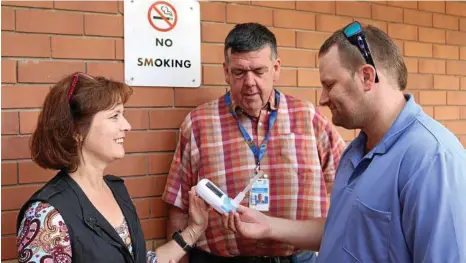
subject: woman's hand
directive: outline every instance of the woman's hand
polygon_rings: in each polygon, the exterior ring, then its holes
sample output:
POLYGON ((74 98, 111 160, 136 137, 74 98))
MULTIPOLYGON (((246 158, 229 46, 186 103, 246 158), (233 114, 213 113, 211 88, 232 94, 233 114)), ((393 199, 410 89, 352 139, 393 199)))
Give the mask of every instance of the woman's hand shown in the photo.
POLYGON ((204 232, 207 227, 208 223, 209 211, 213 209, 207 205, 200 197, 198 197, 195 191, 195 187, 194 185, 188 193, 189 195, 189 210, 190 226, 195 230, 202 232, 204 232))

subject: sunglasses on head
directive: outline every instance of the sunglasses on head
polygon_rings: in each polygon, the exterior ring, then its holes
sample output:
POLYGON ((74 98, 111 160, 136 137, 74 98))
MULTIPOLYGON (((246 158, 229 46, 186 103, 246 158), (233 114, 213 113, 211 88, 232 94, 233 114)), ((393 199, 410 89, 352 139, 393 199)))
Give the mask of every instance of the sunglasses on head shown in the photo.
MULTIPOLYGON (((343 33, 350 43, 356 46, 364 58, 366 62, 367 63, 373 66, 375 70, 376 70, 375 63, 374 63, 364 32, 360 23, 356 21, 348 25, 343 29, 343 33)), ((376 83, 380 82, 379 81, 378 76, 376 71, 375 80, 376 83)))

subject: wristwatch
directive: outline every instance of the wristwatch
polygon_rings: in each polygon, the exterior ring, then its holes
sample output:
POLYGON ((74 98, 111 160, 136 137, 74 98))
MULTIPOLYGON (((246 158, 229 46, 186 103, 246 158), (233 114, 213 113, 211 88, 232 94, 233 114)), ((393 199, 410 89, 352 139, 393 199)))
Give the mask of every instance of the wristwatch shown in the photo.
POLYGON ((184 251, 189 252, 193 247, 186 243, 186 242, 183 238, 181 234, 181 230, 177 230, 179 231, 174 232, 172 236, 172 238, 184 251))

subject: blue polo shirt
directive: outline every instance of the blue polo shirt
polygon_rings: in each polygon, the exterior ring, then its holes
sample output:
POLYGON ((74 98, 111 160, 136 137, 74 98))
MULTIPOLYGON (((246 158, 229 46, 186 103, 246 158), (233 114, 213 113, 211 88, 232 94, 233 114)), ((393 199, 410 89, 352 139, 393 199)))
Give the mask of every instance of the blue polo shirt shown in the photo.
POLYGON ((366 136, 363 132, 347 147, 340 161, 331 197, 331 203, 318 259, 319 263, 378 262, 392 262, 396 263, 413 262, 426 262, 457 263, 466 262, 466 151, 456 137, 442 125, 425 114, 410 95, 406 95, 407 103, 392 126, 382 139, 370 152, 364 154, 366 136))

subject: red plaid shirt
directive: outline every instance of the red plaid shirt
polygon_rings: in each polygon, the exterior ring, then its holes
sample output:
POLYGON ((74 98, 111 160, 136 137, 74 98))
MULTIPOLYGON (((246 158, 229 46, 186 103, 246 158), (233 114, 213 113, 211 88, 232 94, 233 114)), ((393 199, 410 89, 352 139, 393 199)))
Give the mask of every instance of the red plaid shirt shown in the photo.
MULTIPOLYGON (((261 170, 268 174, 270 182, 270 209, 267 214, 271 216, 299 220, 326 216, 328 207, 328 191, 326 186, 333 183, 336 169, 345 146, 344 142, 331 123, 320 114, 311 103, 280 93, 279 105, 275 105, 272 95, 267 107, 262 110, 259 119, 253 120, 234 105, 240 121, 257 145, 261 144, 268 129, 268 121, 270 110, 278 109, 278 115, 270 135, 265 154, 261 162, 261 170)), ((222 96, 215 101, 202 105, 190 112, 181 125, 179 141, 168 177, 163 200, 188 212, 188 190, 203 178, 208 178, 232 199, 247 186, 256 166, 254 156, 241 133, 222 96)), ((201 249, 220 256, 248 255, 253 256, 284 256, 291 255, 295 249, 293 246, 270 240, 252 240, 241 238, 222 226, 222 216, 213 210, 209 216, 209 226, 197 244, 201 249)), ((248 196, 241 203, 248 206, 248 196)))

